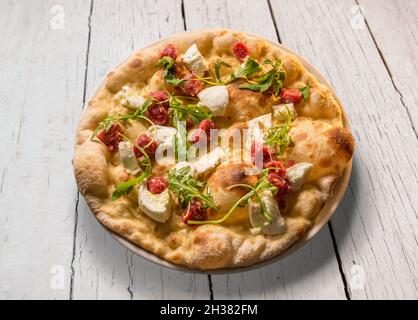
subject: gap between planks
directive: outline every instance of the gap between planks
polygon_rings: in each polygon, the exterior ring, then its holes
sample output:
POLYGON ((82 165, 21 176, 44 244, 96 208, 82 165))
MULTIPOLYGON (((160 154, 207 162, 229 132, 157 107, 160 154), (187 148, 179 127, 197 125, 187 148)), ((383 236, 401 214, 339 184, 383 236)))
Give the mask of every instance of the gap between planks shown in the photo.
MULTIPOLYGON (((73 298, 74 274, 75 275, 74 263, 76 247, 77 226, 78 218, 78 213, 80 198, 80 193, 77 189, 77 196, 75 208, 75 218, 74 227, 73 242, 73 246, 71 263, 71 267, 70 288, 69 299, 72 300, 73 298)), ((87 80, 88 69, 89 57, 91 37, 91 21, 93 10, 94 0, 90 0, 90 10, 88 18, 88 29, 87 46, 85 58, 85 69, 84 78, 83 99, 82 108, 83 110, 86 102, 87 80)))

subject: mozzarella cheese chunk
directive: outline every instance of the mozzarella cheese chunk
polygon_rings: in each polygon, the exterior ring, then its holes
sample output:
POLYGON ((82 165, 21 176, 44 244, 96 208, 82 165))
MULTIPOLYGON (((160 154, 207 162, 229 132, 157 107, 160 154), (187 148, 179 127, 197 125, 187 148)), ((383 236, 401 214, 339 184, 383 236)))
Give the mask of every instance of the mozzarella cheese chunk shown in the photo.
POLYGON ((280 121, 283 121, 288 112, 290 112, 291 119, 295 119, 297 117, 297 113, 294 107, 294 105, 293 103, 290 103, 286 104, 281 104, 272 106, 273 112, 273 116, 280 121))
POLYGON ((306 162, 302 162, 294 165, 286 169, 289 180, 292 184, 292 190, 294 191, 298 191, 309 176, 310 173, 313 167, 314 166, 310 163, 306 162))
POLYGON ((270 191, 268 192, 263 192, 260 196, 261 200, 272 217, 272 221, 270 222, 265 218, 261 212, 260 206, 258 202, 252 199, 249 200, 249 213, 250 221, 252 226, 256 231, 259 227, 260 232, 267 235, 275 235, 284 233, 286 230, 286 224, 285 219, 281 216, 279 208, 277 202, 270 191))
POLYGON ((139 188, 138 195, 138 205, 140 210, 145 214, 151 218, 158 222, 164 223, 169 219, 171 212, 171 200, 170 195, 168 189, 165 189, 162 193, 158 194, 154 194, 150 192, 147 188, 147 184, 143 183, 139 188))
POLYGON ((226 86, 213 86, 208 88, 207 88, 202 91, 197 95, 200 100, 199 104, 208 108, 216 116, 221 116, 225 113, 229 100, 229 94, 226 86))
POLYGON ((149 132, 151 137, 155 135, 155 141, 159 144, 174 144, 174 138, 177 132, 176 128, 170 127, 157 125, 153 125, 148 128, 148 132, 149 132))
POLYGON ((215 149, 208 153, 203 155, 193 163, 193 167, 195 168, 197 176, 198 175, 199 175, 214 168, 220 163, 222 159, 225 155, 225 151, 220 147, 215 148, 215 149))
POLYGON ((120 92, 119 93, 119 97, 122 105, 128 108, 132 109, 136 109, 141 108, 145 101, 145 99, 139 95, 132 89, 128 86, 123 86, 120 92))
POLYGON ((268 129, 272 127, 272 114, 270 113, 258 117, 251 120, 247 121, 248 128, 245 140, 244 148, 245 156, 247 162, 252 162, 251 159, 250 152, 253 141, 257 142, 259 144, 263 144, 265 137, 268 131, 268 129))
POLYGON ((149 135, 154 138, 158 145, 155 155, 156 162, 163 165, 175 165, 175 136, 177 132, 175 128, 164 126, 157 125, 153 125, 148 128, 149 135))
POLYGON ((178 171, 183 168, 188 167, 190 167, 188 174, 189 175, 193 177, 197 176, 196 175, 196 170, 193 164, 189 162, 183 161, 178 163, 175 166, 175 170, 178 171))
POLYGON ((139 167, 137 159, 133 150, 133 145, 129 142, 121 141, 118 146, 120 157, 122 163, 127 173, 134 175, 141 171, 141 168, 139 167))
POLYGON ((203 76, 205 71, 207 71, 209 68, 208 64, 206 60, 202 55, 199 50, 196 44, 193 44, 184 54, 182 58, 185 65, 198 76, 203 76))
POLYGON ((251 120, 247 121, 248 129, 247 137, 260 143, 263 143, 264 137, 264 136, 267 132, 272 126, 272 114, 270 113, 258 117, 251 120))

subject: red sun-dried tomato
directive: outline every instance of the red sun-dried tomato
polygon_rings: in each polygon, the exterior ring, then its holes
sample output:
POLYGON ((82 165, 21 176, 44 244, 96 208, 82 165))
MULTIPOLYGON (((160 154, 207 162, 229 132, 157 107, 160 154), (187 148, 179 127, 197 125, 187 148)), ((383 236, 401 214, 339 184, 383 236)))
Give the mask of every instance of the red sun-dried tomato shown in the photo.
POLYGON ((194 143, 198 142, 203 134, 204 133, 206 134, 206 138, 209 139, 210 137, 210 130, 216 128, 215 124, 212 120, 208 119, 204 119, 206 120, 201 121, 194 133, 191 137, 190 140, 190 142, 194 143))
POLYGON ((287 160, 285 166, 286 169, 291 167, 296 164, 296 161, 294 160, 287 160))
POLYGON ((286 170, 281 162, 276 161, 268 164, 268 167, 277 167, 277 169, 273 170, 268 173, 268 181, 278 189, 277 196, 279 200, 287 193, 291 190, 291 184, 288 178, 286 170))
POLYGON ((278 189, 277 196, 279 199, 283 196, 289 191, 291 187, 290 183, 286 177, 284 177, 278 173, 274 172, 270 172, 268 175, 268 179, 270 183, 276 187, 278 189))
POLYGON ((285 167, 282 162, 278 161, 271 161, 273 162, 269 162, 266 164, 266 168, 276 168, 278 169, 270 170, 270 172, 275 172, 281 175, 282 176, 286 176, 286 171, 285 167))
POLYGON ((266 164, 275 160, 274 151, 270 148, 268 146, 262 145, 258 143, 254 140, 251 145, 251 158, 254 163, 256 159, 256 155, 260 152, 262 152, 263 166, 264 167, 266 167, 266 164))
POLYGON ((168 44, 161 52, 160 54, 160 58, 165 56, 169 56, 170 57, 174 60, 177 58, 178 54, 176 47, 172 44, 168 44))
POLYGON ((180 91, 186 96, 189 96, 193 97, 197 96, 198 93, 203 90, 203 86, 202 82, 197 79, 197 76, 192 73, 188 74, 181 79, 186 81, 179 87, 180 91))
POLYGON ((300 90, 291 88, 287 88, 289 89, 283 89, 281 93, 282 101, 285 103, 292 103, 296 104, 300 102, 302 98, 302 93, 300 90))
POLYGON ((169 99, 169 95, 164 91, 154 91, 150 93, 150 96, 156 100, 162 102, 160 101, 165 101, 169 99))
POLYGON ((182 222, 186 223, 190 220, 202 221, 207 219, 208 217, 208 213, 206 208, 202 208, 201 202, 197 199, 195 198, 190 204, 187 208, 185 208, 181 216, 182 222))
MULTIPOLYGON (((139 135, 136 141, 136 144, 144 149, 148 156, 153 156, 155 153, 158 146, 157 142, 151 140, 153 139, 146 134, 142 134, 140 135, 139 135)), ((135 146, 133 148, 135 154, 137 158, 141 158, 143 155, 141 151, 135 146)))
POLYGON ((236 42, 233 47, 233 52, 237 60, 241 62, 244 62, 245 58, 250 55, 249 49, 247 47, 243 42, 236 42))
POLYGON ((151 104, 153 105, 149 106, 145 114, 147 118, 151 120, 154 123, 158 125, 166 125, 168 122, 168 112, 166 108, 162 105, 158 104, 151 104))
POLYGON ((159 194, 166 190, 168 185, 167 179, 165 177, 161 176, 156 176, 149 178, 147 182, 147 187, 150 192, 154 194, 159 194))
POLYGON ((168 112, 169 104, 168 100, 169 98, 168 94, 164 91, 155 91, 150 93, 150 95, 153 99, 152 104, 148 108, 145 114, 147 118, 148 118, 153 122, 158 125, 166 125, 169 119, 168 116, 168 112))
POLYGON ((115 123, 113 124, 112 124, 108 130, 104 130, 100 132, 97 134, 97 138, 105 145, 110 152, 117 152, 119 143, 123 140, 121 135, 123 132, 122 128, 119 124, 115 123))

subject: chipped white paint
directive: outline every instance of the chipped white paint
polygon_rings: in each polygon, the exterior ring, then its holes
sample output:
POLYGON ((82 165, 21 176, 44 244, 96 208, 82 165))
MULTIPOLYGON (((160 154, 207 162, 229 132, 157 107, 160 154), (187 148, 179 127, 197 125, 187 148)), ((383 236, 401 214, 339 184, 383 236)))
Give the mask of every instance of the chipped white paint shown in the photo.
POLYGON ((182 16, 180 0, 152 0, 94 1, 89 28, 90 1, 43 0, 39 1, 4 0, 0 13, 0 112, 0 143, 4 151, 0 157, 0 298, 113 299, 210 298, 208 276, 180 273, 157 266, 131 254, 108 235, 90 213, 83 199, 78 202, 71 164, 74 131, 80 115, 85 89, 87 96, 108 70, 136 49, 183 29, 227 27, 255 33, 277 41, 276 24, 282 42, 311 61, 332 81, 350 116, 357 144, 352 178, 347 194, 331 223, 336 241, 332 241, 330 229, 326 226, 311 243, 282 261, 254 271, 211 278, 214 299, 266 298, 279 299, 302 298, 346 298, 345 290, 337 259, 337 252, 350 298, 418 298, 417 207, 418 147, 413 125, 417 128, 417 94, 414 89, 417 77, 417 45, 416 36, 418 7, 415 1, 363 0, 356 1, 270 0, 275 23, 267 1, 184 0, 185 24, 182 16), (363 8, 367 24, 365 28, 351 28, 352 7, 359 4, 363 8), (79 212, 75 230, 75 208, 79 212), (87 70, 86 89, 83 82, 87 70))

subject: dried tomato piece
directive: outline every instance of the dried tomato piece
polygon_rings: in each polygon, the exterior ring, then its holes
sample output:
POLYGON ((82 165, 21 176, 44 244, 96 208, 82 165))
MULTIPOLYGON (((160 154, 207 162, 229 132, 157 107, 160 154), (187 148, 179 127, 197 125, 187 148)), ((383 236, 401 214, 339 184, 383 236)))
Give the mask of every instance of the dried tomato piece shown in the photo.
POLYGON ((275 172, 270 172, 268 175, 268 179, 270 183, 276 187, 278 191, 277 194, 278 199, 279 199, 291 190, 291 186, 289 180, 287 179, 287 175, 285 176, 279 173, 275 172))
POLYGON ((166 125, 169 119, 168 114, 169 102, 169 98, 168 94, 164 91, 155 91, 150 93, 150 97, 153 97, 153 102, 148 108, 145 114, 147 118, 148 118, 153 122, 158 125, 166 125))
POLYGON ((193 200, 190 204, 183 212, 181 216, 182 222, 186 223, 190 220, 194 220, 201 221, 206 220, 208 217, 208 213, 206 208, 202 208, 201 202, 197 199, 193 199, 193 200))
POLYGON ((287 160, 285 166, 286 169, 291 167, 296 164, 296 161, 294 160, 287 160))
POLYGON ((168 122, 168 113, 167 109, 162 105, 157 104, 149 106, 145 114, 147 118, 151 120, 154 123, 158 125, 166 125, 168 122))
POLYGON ((216 128, 215 124, 212 120, 208 119, 204 119, 206 120, 201 121, 194 133, 190 139, 190 142, 194 143, 198 142, 203 134, 204 133, 206 134, 206 138, 209 139, 210 137, 210 130, 216 128))
POLYGON ((168 185, 167 179, 165 177, 161 176, 156 176, 149 178, 147 182, 147 187, 150 192, 154 194, 159 194, 166 190, 168 185))
POLYGON ((165 108, 168 109, 169 107, 169 95, 164 91, 154 91, 150 93, 150 95, 151 97, 158 102, 160 102, 159 105, 161 105, 165 108))
POLYGON ((247 47, 243 42, 238 42, 234 44, 233 48, 233 52, 237 60, 241 62, 244 62, 245 58, 250 55, 249 49, 247 47))
MULTIPOLYGON (((151 140, 153 139, 146 134, 142 134, 140 135, 139 135, 136 141, 136 144, 144 149, 148 156, 153 156, 155 153, 158 146, 158 144, 154 141, 151 140)), ((135 146, 133 148, 135 154, 137 158, 141 158, 143 155, 141 151, 135 146)))
POLYGON ((161 51, 160 55, 160 59, 161 58, 165 56, 168 56, 172 58, 174 61, 177 58, 178 54, 178 52, 176 48, 173 44, 169 44, 161 51))
POLYGON ((270 171, 271 172, 275 172, 285 177, 286 175, 286 171, 285 167, 282 162, 278 161, 271 161, 273 162, 268 162, 266 165, 267 168, 278 168, 270 171))
POLYGON ((300 90, 291 88, 287 88, 289 89, 283 89, 281 93, 281 96, 284 103, 292 103, 296 104, 300 102, 302 98, 302 93, 300 90))
POLYGON ((278 189, 277 196, 279 200, 286 194, 291 190, 291 184, 288 178, 287 172, 282 162, 278 161, 273 161, 275 162, 268 163, 267 166, 268 168, 274 167, 278 169, 271 170, 268 175, 268 179, 270 183, 274 185, 278 189))
POLYGON ((97 138, 105 145, 110 152, 117 152, 119 143, 120 142, 122 141, 122 136, 121 136, 123 132, 122 128, 119 124, 115 123, 113 124, 107 129, 109 130, 104 130, 100 132, 97 134, 97 138))
POLYGON ((253 163, 255 162, 257 154, 262 151, 263 167, 266 167, 266 164, 271 162, 275 160, 274 151, 270 148, 268 146, 262 145, 258 143, 254 140, 251 145, 251 158, 253 163))
POLYGON ((196 97, 199 92, 203 90, 203 86, 202 82, 197 79, 197 76, 192 73, 188 74, 181 79, 186 81, 180 86, 180 88, 181 92, 186 96, 196 97))

